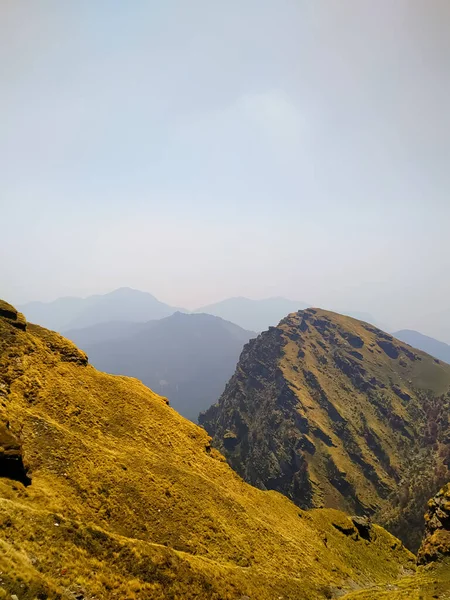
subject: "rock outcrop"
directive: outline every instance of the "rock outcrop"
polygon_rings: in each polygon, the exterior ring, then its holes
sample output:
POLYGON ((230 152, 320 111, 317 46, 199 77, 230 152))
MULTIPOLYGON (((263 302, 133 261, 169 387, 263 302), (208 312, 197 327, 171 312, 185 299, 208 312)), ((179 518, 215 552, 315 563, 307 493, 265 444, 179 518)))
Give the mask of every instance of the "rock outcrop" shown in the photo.
POLYGON ((450 557, 450 483, 447 483, 428 503, 428 509, 425 515, 425 534, 418 555, 418 564, 424 564, 441 559, 445 557, 450 557))
POLYGON ((26 331, 26 320, 22 313, 18 312, 13 306, 2 300, 0 300, 0 316, 8 322, 13 326, 17 328, 26 331))

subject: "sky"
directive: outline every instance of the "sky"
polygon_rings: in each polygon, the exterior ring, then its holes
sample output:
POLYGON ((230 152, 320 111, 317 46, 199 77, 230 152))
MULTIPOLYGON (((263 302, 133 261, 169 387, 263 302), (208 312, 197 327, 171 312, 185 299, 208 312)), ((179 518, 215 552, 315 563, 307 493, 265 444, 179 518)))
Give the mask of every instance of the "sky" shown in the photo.
POLYGON ((123 1, 115 0, 0 0, 0 296, 15 304, 70 295, 84 296, 126 286, 148 291, 169 304, 193 308, 233 296, 286 296, 326 308, 367 311, 394 328, 411 327, 440 338, 443 326, 450 336, 450 3, 446 0, 238 0, 214 3, 209 0, 123 1))

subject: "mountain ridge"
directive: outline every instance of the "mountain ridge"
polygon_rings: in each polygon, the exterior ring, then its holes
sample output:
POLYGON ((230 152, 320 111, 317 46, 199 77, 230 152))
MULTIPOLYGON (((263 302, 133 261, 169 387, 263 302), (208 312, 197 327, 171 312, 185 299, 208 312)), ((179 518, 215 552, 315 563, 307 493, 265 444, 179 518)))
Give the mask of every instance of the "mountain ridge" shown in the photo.
MULTIPOLYGON (((450 388, 450 367, 428 355, 407 345, 369 324, 333 312, 311 308, 292 314, 245 346, 236 370, 216 404, 202 414, 199 421, 212 436, 216 447, 225 454, 229 462, 247 481, 264 489, 276 489, 295 501, 301 507, 328 506, 364 514, 377 514, 390 507, 389 500, 410 467, 411 453, 420 450, 416 443, 430 449, 435 442, 444 455, 433 454, 433 461, 448 474, 445 462, 448 399, 444 396, 450 388), (430 426, 434 442, 425 441, 430 426), (443 422, 434 423, 435 413, 443 422)), ((396 532, 415 548, 420 542, 420 531, 412 540, 404 523, 396 532)), ((446 474, 432 482, 438 488, 446 474)), ((389 523, 396 528, 392 520, 401 518, 396 514, 389 523)))

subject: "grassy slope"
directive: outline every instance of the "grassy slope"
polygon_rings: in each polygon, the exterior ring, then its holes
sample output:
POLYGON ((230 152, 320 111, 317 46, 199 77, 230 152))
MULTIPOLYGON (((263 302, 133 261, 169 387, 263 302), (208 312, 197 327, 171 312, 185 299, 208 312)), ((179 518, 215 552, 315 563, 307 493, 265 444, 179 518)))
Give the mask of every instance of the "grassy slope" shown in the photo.
MULTIPOLYGON (((318 510, 305 513, 276 492, 262 492, 244 483, 210 446, 206 432, 178 415, 165 401, 136 380, 103 374, 86 364, 86 356, 62 337, 32 324, 24 332, 13 318, 0 318, 0 431, 16 438, 33 483, 30 487, 0 477, 0 600, 14 593, 22 600, 70 597, 69 591, 83 589, 84 598, 110 599, 197 598, 235 599, 247 594, 251 599, 309 599, 329 597, 332 591, 354 586, 385 585, 413 566, 411 555, 390 534, 376 527, 376 539, 370 542, 342 534, 332 523, 351 528, 348 518, 335 510, 318 510)), ((2 305, 0 314, 11 317, 11 310, 2 305)))
POLYGON ((291 339, 297 333, 302 317, 293 314, 279 325, 287 337, 280 366, 286 379, 298 396, 301 413, 309 420, 319 425, 332 441, 333 445, 329 446, 313 435, 314 443, 319 450, 309 460, 312 478, 321 483, 321 494, 317 501, 326 505, 352 510, 352 505, 346 506, 340 493, 325 480, 322 456, 330 456, 339 469, 356 490, 361 503, 367 507, 383 505, 382 488, 393 489, 396 482, 367 441, 368 431, 381 448, 394 472, 400 477, 405 460, 404 450, 418 437, 422 419, 422 412, 416 390, 428 390, 437 395, 446 393, 450 386, 450 367, 417 350, 394 340, 395 345, 399 352, 398 358, 392 358, 377 344, 380 339, 378 331, 354 319, 326 311, 316 310, 315 320, 328 320, 333 326, 332 330, 337 341, 324 338, 323 331, 311 324, 302 341, 291 339), (311 387, 305 382, 304 369, 312 371, 334 407, 347 423, 346 430, 351 432, 353 439, 346 444, 329 414, 311 393, 311 387), (350 376, 331 362, 336 349, 344 359, 363 366, 366 372, 362 374, 363 381, 375 381, 369 392, 350 378, 358 376, 356 372, 350 376), (355 461, 348 451, 355 440, 356 452, 376 475, 371 479, 366 476, 364 466, 355 461), (353 347, 344 341, 351 336, 361 339, 364 345, 353 347), (298 370, 298 353, 300 346, 305 354, 301 362, 302 370, 298 370), (410 399, 403 399, 393 391, 394 387, 409 395, 410 399), (372 393, 381 399, 380 406, 374 405, 372 393), (362 358, 353 357, 352 352, 358 352, 362 358), (379 410, 387 410, 385 415, 379 410))
POLYGON ((382 586, 374 586, 368 589, 353 592, 344 596, 341 600, 426 600, 431 599, 450 600, 450 561, 446 560, 436 565, 432 564, 428 567, 421 570, 413 576, 405 578, 399 581, 382 586))
POLYGON ((384 511, 390 504, 389 495, 396 490, 422 440, 427 418, 423 394, 439 396, 450 388, 450 367, 361 321, 319 309, 309 309, 288 315, 278 326, 262 334, 245 348, 235 373, 218 403, 203 415, 201 421, 214 436, 214 442, 220 450, 225 451, 230 462, 248 481, 258 486, 281 491, 302 506, 326 506, 350 511, 367 512, 384 511))

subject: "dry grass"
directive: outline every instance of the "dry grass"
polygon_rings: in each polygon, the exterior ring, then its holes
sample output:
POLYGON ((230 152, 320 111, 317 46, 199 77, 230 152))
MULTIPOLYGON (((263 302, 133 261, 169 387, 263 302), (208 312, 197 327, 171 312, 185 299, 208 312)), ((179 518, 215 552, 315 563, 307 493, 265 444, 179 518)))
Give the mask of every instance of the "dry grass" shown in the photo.
POLYGON ((450 600, 450 563, 448 560, 441 563, 433 564, 426 568, 421 569, 414 576, 406 577, 398 582, 394 582, 385 586, 375 586, 369 589, 357 591, 344 596, 341 600, 430 600, 434 599, 445 600, 450 600))

